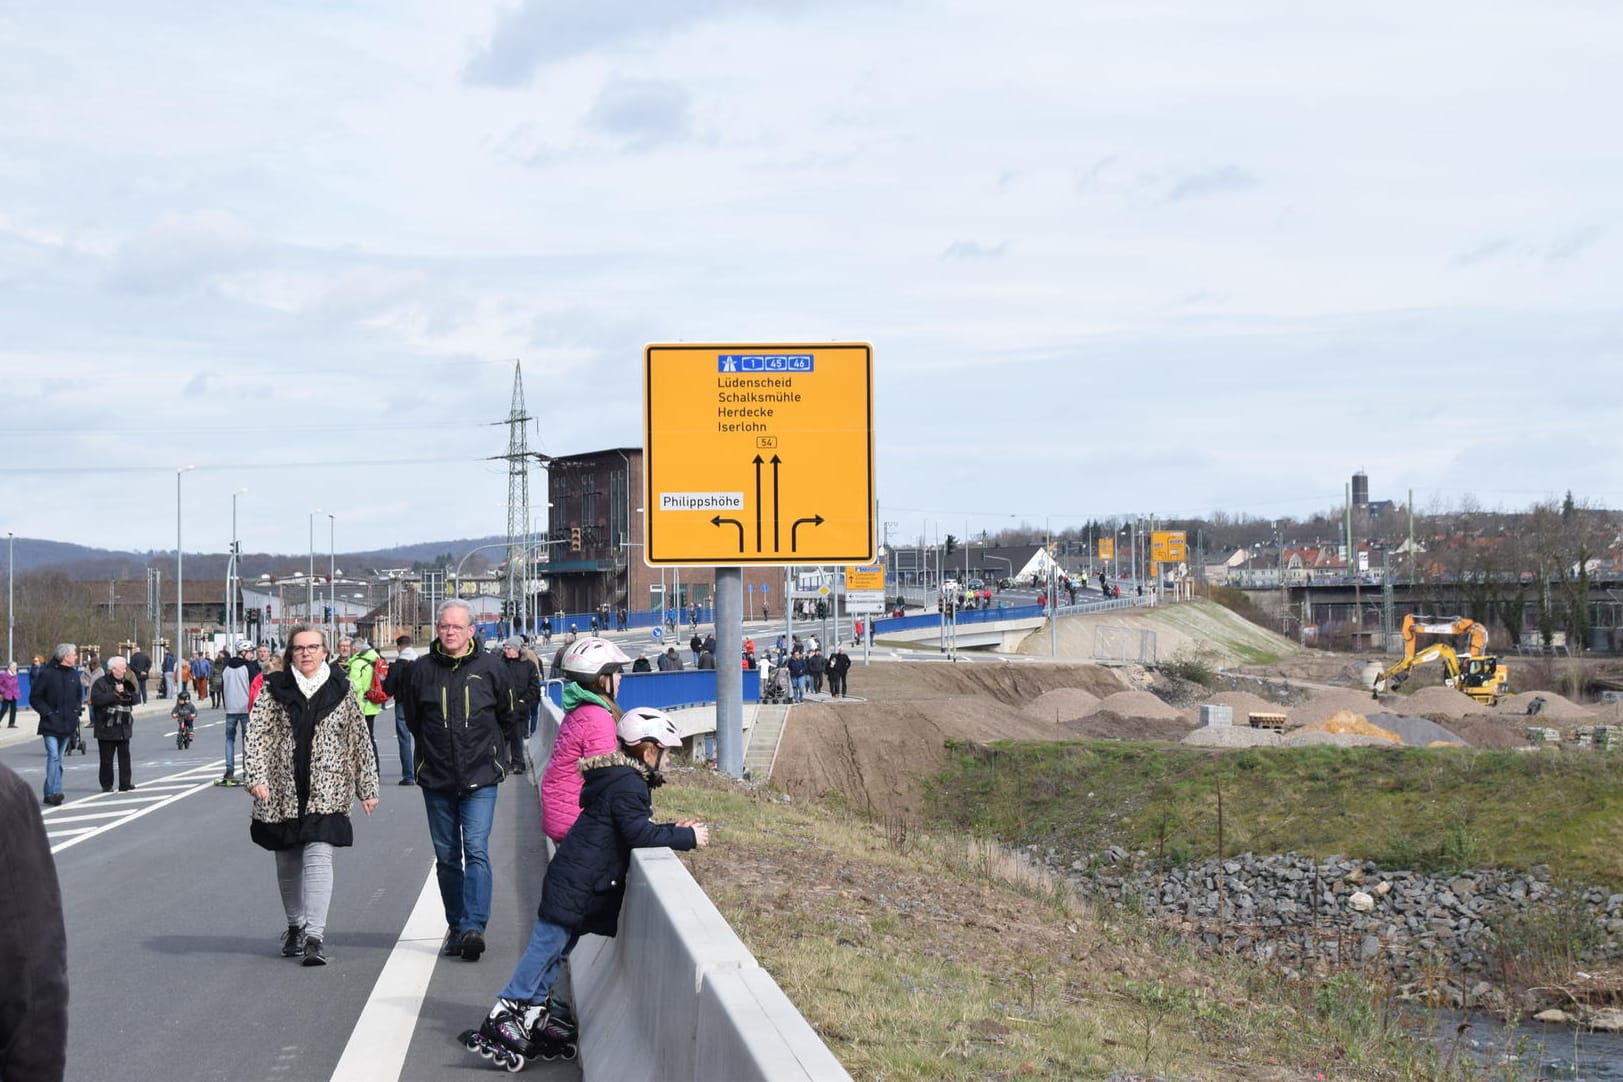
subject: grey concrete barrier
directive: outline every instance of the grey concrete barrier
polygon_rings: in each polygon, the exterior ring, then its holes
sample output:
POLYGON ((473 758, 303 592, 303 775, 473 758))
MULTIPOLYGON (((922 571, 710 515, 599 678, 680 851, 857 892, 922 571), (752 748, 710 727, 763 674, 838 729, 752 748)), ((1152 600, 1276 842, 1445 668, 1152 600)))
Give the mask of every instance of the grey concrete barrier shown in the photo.
POLYGON ((740 1082, 849 1079, 849 1075, 753 956, 669 849, 635 851, 617 937, 583 939, 571 957, 571 977, 581 1022, 580 1057, 584 1079, 635 1082, 642 1080, 724 1080, 740 1082))
MULTIPOLYGON (((851 1078, 793 1004, 752 955, 671 849, 635 850, 616 937, 582 937, 569 959, 570 981, 580 1025, 580 1064, 586 1082, 832 1082, 851 1078)), ((547 760, 562 712, 548 703, 529 748, 538 773, 547 760)))

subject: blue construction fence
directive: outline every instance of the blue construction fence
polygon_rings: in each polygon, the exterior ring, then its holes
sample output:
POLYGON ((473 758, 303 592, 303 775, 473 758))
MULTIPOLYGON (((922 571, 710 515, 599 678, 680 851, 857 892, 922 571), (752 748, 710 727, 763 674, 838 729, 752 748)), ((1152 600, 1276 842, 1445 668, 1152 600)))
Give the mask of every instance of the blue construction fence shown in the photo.
MULTIPOLYGON (((628 673, 623 677, 615 700, 623 710, 639 707, 650 707, 666 710, 687 706, 706 705, 716 702, 716 670, 685 670, 676 672, 628 673)), ((744 702, 757 702, 760 697, 760 670, 742 670, 744 702)), ((562 707, 563 681, 555 680, 547 682, 545 692, 557 706, 562 707)))
MULTIPOLYGON (((516 633, 537 636, 543 619, 551 619, 551 634, 560 636, 567 633, 572 624, 577 634, 591 633, 593 619, 603 620, 601 614, 590 612, 579 612, 532 617, 531 628, 518 627, 516 633)), ((658 610, 628 611, 624 627, 628 630, 663 626, 662 615, 658 610)), ((476 629, 481 639, 504 638, 515 632, 513 621, 487 621, 476 623, 476 629)), ((688 610, 684 609, 680 611, 672 610, 664 615, 673 619, 677 628, 684 628, 690 625, 688 610)), ((714 624, 714 611, 711 605, 699 605, 696 610, 699 624, 714 624)), ((606 630, 614 631, 621 629, 616 612, 610 612, 606 630)))

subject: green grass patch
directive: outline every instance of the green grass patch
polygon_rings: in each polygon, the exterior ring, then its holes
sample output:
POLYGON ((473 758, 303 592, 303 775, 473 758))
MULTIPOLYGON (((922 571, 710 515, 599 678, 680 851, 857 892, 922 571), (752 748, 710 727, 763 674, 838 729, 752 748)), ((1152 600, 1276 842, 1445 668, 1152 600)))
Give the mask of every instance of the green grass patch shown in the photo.
POLYGON ((1039 844, 1067 852, 1092 852, 1114 844, 1146 851, 1174 862, 1218 857, 1218 792, 1222 794, 1223 854, 1288 852, 1376 860, 1393 870, 1442 871, 1488 866, 1520 869, 1547 863, 1556 875, 1598 884, 1623 885, 1623 755, 1464 749, 1335 747, 1259 748, 1228 752, 1116 741, 1083 741, 1049 744, 951 745, 952 762, 925 785, 928 817, 943 826, 994 836, 1011 845, 1039 844))

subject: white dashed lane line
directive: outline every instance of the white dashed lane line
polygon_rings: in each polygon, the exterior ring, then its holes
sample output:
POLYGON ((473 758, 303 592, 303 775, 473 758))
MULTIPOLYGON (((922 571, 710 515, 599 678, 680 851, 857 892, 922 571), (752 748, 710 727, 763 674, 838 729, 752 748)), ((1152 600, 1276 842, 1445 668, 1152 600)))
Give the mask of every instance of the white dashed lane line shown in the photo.
POLYGON ((220 760, 143 783, 137 789, 113 794, 95 794, 52 808, 41 810, 53 854, 93 837, 105 833, 195 793, 212 787, 225 762, 220 760), (71 823, 89 823, 93 825, 67 826, 71 823))

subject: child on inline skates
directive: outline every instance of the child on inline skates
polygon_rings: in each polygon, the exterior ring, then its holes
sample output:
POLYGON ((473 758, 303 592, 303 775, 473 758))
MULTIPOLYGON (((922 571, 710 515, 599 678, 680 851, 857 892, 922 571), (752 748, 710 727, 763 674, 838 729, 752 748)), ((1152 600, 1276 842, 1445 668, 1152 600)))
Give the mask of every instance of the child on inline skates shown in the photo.
POLYGON ((510 1071, 521 1070, 527 1058, 574 1058, 576 1047, 573 1032, 549 1016, 544 1004, 564 962, 582 934, 615 935, 633 848, 658 847, 687 850, 708 845, 709 828, 697 819, 663 824, 652 822, 651 789, 664 783, 660 771, 667 748, 681 746, 675 725, 660 711, 644 708, 627 712, 617 723, 618 750, 582 760, 582 811, 550 862, 531 939, 512 976, 479 1029, 465 1031, 459 1038, 464 1046, 510 1071), (611 884, 608 890, 594 889, 601 883, 611 884))
POLYGON ((194 734, 197 711, 187 691, 182 690, 177 693, 175 706, 171 712, 171 717, 177 722, 176 739, 177 749, 190 748, 194 734))

